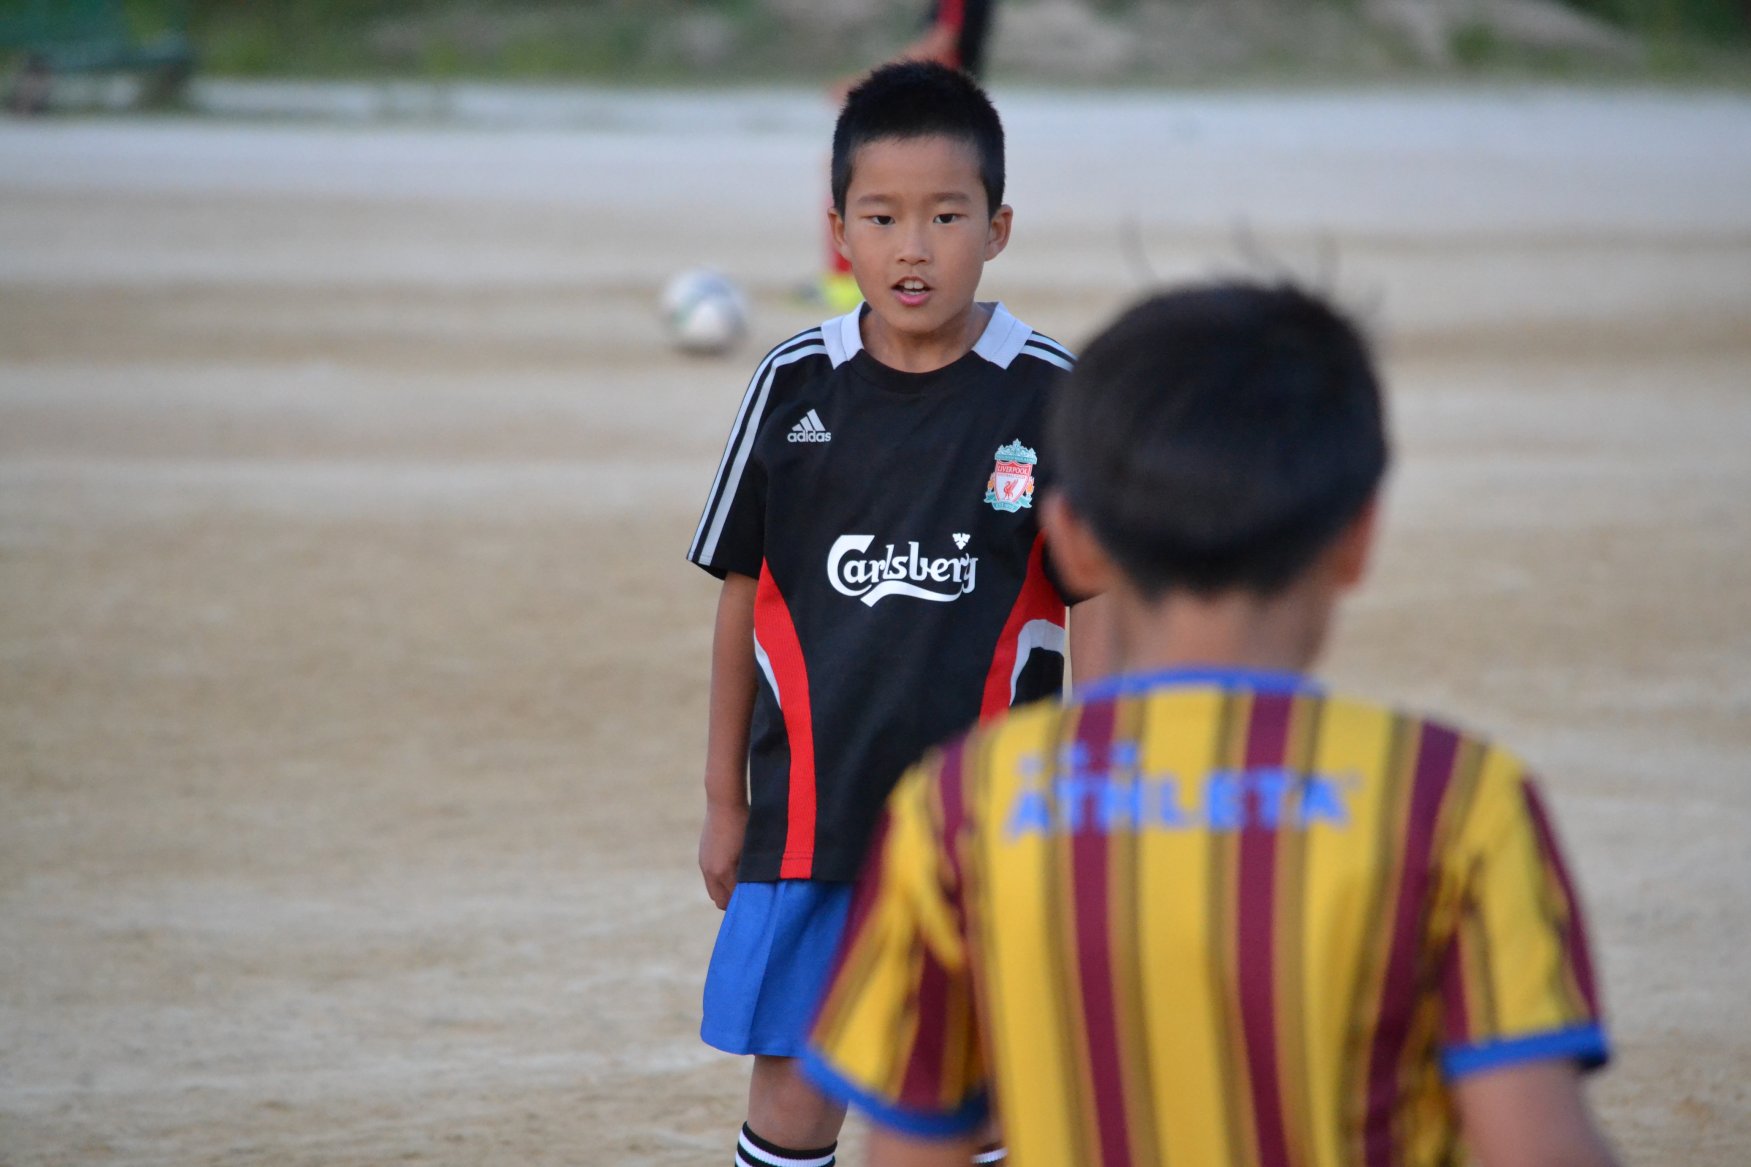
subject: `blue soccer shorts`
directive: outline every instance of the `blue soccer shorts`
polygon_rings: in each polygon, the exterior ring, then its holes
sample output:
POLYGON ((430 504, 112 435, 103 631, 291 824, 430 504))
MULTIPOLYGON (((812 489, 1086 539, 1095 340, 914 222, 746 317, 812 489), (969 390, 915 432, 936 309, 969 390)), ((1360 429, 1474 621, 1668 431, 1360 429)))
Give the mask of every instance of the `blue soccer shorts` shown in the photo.
POLYGON ((720 926, 705 981, 701 1037, 707 1044, 729 1053, 800 1057, 845 926, 854 885, 794 879, 737 883, 720 926))

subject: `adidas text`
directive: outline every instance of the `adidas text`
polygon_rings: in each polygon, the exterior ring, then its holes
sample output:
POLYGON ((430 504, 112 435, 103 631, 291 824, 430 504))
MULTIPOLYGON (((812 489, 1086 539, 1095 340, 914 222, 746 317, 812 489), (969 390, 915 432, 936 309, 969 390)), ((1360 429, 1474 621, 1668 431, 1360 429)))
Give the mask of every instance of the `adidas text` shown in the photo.
POLYGON ((815 410, 811 410, 789 430, 787 440, 792 443, 825 443, 831 441, 832 435, 825 427, 815 410))

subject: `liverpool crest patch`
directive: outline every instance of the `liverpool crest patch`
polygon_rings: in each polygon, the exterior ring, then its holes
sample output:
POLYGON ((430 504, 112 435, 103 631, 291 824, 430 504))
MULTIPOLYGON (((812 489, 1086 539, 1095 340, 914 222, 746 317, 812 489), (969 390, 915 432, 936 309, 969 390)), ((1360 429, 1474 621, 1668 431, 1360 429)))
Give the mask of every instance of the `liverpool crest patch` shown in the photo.
POLYGON ((1024 508, 1031 508, 1034 489, 1033 471, 1038 459, 1035 451, 1016 440, 999 448, 996 453, 994 470, 988 482, 984 501, 999 511, 1014 512, 1024 508))

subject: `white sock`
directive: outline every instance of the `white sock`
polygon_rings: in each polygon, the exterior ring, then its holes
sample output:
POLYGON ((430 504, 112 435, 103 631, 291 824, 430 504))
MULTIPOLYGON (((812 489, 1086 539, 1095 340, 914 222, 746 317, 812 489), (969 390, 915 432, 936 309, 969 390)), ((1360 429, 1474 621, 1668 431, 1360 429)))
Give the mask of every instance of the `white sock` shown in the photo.
POLYGON ((809 1149, 795 1149, 783 1147, 760 1138, 745 1122, 741 1130, 737 1148, 736 1167, 836 1167, 836 1142, 821 1148, 809 1149))

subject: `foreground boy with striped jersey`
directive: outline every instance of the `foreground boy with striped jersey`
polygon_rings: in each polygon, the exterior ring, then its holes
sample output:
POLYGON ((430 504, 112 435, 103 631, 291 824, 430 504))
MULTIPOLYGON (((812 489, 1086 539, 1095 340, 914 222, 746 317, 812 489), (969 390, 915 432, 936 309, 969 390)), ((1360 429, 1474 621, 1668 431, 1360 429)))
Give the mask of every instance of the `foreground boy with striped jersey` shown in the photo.
POLYGON ((990 1111, 1000 1117, 1015 1167, 1309 1167, 1457 1165, 1468 1150, 1485 1167, 1612 1162, 1581 1095, 1580 1075, 1609 1054, 1580 905, 1534 782, 1519 759, 1488 739, 1419 715, 1330 692, 1310 677, 1338 598, 1363 575, 1387 453, 1381 398, 1366 347, 1351 325, 1320 300, 1293 289, 1231 284, 1182 290, 1142 303, 1091 344, 1053 408, 1060 488, 1043 501, 1048 535, 1068 586, 1107 593, 1119 670, 1062 706, 1045 702, 987 724, 913 768, 897 787, 865 870, 812 1040, 809 1068, 826 1091, 865 1108, 875 1122, 871 1161, 881 1167, 961 1164, 990 1111))

